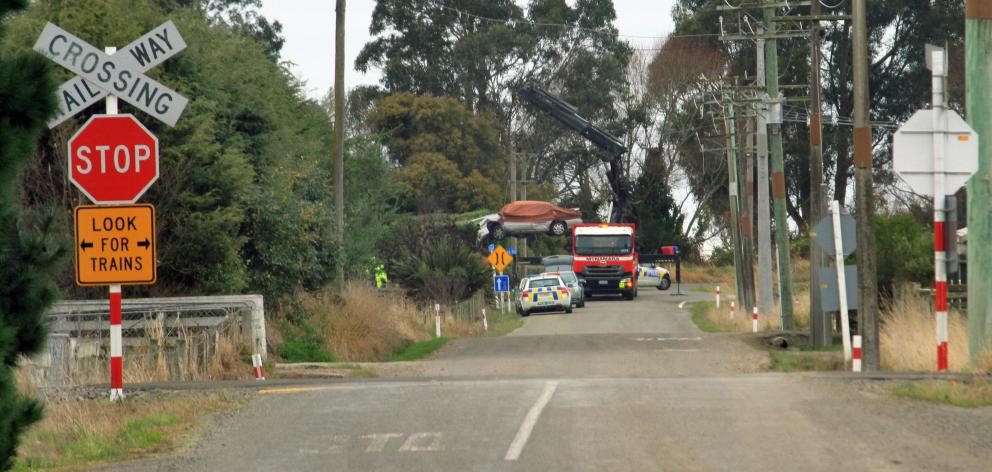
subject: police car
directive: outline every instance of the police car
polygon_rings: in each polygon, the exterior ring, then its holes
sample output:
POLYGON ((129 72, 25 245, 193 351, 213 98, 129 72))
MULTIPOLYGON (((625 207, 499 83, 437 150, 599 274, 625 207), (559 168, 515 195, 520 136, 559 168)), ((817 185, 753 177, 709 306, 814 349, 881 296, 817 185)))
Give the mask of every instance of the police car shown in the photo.
POLYGON ((572 313, 571 294, 566 284, 559 275, 543 274, 521 280, 520 292, 516 300, 517 312, 523 316, 528 316, 532 313, 538 312, 563 311, 567 314, 572 313))

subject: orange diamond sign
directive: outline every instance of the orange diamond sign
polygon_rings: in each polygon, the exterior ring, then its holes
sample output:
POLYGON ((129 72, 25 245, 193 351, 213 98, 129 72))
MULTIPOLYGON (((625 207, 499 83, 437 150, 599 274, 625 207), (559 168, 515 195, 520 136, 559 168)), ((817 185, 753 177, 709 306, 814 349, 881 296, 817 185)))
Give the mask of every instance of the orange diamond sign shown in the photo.
POLYGON ((495 267, 497 271, 501 274, 506 267, 513 261, 513 256, 508 253, 501 245, 497 245, 487 258, 490 264, 495 267))

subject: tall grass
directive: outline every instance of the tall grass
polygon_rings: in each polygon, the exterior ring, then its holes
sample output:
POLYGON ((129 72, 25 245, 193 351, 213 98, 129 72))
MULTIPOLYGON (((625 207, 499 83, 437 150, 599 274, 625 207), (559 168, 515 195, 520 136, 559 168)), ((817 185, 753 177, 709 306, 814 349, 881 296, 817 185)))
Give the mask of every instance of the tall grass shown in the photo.
MULTIPOLYGON (((936 323, 933 304, 930 299, 908 292, 903 292, 896 299, 884 306, 881 312, 880 349, 882 368, 901 371, 933 371, 936 367, 936 323)), ((949 360, 949 368, 955 372, 969 369, 967 319, 959 313, 951 311, 948 316, 949 360)))

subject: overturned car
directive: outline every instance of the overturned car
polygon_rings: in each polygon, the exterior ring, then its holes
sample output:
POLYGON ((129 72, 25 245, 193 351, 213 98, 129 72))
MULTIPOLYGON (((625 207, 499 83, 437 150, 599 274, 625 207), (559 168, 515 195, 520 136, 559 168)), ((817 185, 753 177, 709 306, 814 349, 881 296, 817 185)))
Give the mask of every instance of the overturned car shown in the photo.
POLYGON ((524 201, 513 202, 504 206, 498 213, 487 215, 479 219, 478 240, 482 242, 497 241, 509 236, 518 236, 544 233, 554 236, 567 236, 573 225, 582 223, 581 212, 574 209, 566 209, 545 201, 524 201))

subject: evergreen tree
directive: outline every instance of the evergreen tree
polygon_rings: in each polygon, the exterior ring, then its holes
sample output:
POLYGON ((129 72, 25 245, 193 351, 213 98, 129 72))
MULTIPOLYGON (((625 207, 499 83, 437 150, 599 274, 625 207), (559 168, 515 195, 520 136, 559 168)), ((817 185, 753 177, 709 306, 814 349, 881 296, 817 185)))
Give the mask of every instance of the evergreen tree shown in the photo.
MULTIPOLYGON (((36 221, 26 217, 21 212, 15 185, 18 174, 33 155, 47 118, 55 111, 55 86, 46 60, 38 54, 0 54, 0 471, 12 468, 20 433, 42 416, 41 404, 17 392, 13 372, 19 357, 39 352, 45 340, 44 311, 56 298, 57 291, 53 275, 66 252, 59 239, 49 237, 52 219, 36 221)), ((2 22, 8 14, 26 6, 27 0, 0 0, 0 38, 4 33, 2 22)))

